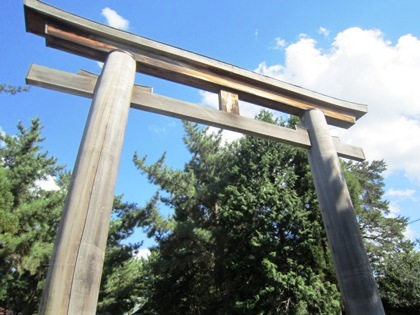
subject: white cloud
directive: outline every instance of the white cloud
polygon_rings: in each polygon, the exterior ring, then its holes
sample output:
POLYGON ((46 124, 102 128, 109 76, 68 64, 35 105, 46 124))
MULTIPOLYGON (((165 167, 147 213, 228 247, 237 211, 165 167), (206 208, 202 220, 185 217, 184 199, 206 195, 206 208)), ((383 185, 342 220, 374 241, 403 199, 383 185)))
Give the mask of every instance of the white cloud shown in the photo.
POLYGON ((392 218, 396 218, 399 214, 400 215, 401 210, 399 206, 396 202, 390 202, 389 207, 389 211, 388 217, 392 218))
POLYGON ((146 249, 141 249, 137 251, 136 257, 140 259, 149 259, 147 258, 151 255, 151 251, 149 249, 145 248, 146 249))
POLYGON ((286 41, 283 39, 279 37, 275 38, 275 44, 274 49, 281 49, 285 47, 286 45, 286 41))
POLYGON ((386 192, 385 196, 401 198, 399 199, 405 199, 409 198, 412 199, 416 192, 414 189, 395 189, 391 188, 386 192))
POLYGON ((264 62, 257 68, 258 72, 322 93, 346 100, 368 105, 368 113, 349 130, 340 130, 339 134, 343 141, 362 147, 368 159, 384 159, 388 165, 389 172, 402 171, 412 180, 420 184, 420 136, 420 99, 418 95, 418 85, 420 81, 420 39, 409 34, 402 36, 394 45, 378 30, 365 30, 358 28, 349 28, 338 34, 329 48, 325 50, 317 47, 317 41, 306 35, 301 35, 298 41, 285 47, 286 58, 284 65, 278 64, 269 66, 264 62))
POLYGON ((40 180, 36 180, 35 182, 35 186, 43 190, 48 191, 53 191, 60 190, 60 188, 57 184, 55 178, 51 176, 47 176, 46 179, 40 180))
POLYGON ((404 236, 412 241, 415 241, 417 238, 417 232, 414 230, 409 226, 407 226, 404 232, 404 236))
POLYGON ((202 91, 202 90, 199 92, 202 100, 201 99, 201 104, 207 107, 214 108, 212 109, 217 109, 219 108, 218 101, 218 95, 214 93, 206 92, 208 91, 202 91))
POLYGON ((162 126, 153 124, 148 126, 148 130, 149 130, 154 133, 158 135, 165 135, 167 132, 167 130, 165 126, 162 126))
POLYGON ((328 37, 330 33, 330 30, 326 29, 328 28, 320 27, 318 31, 319 33, 320 34, 325 36, 328 37))
POLYGON ((115 28, 127 31, 129 27, 129 21, 124 18, 117 13, 116 11, 107 7, 102 10, 102 16, 104 16, 106 20, 108 25, 115 28))
MULTIPOLYGON (((389 205, 389 214, 386 216, 389 218, 395 218, 402 215, 402 216, 406 217, 402 212, 400 207, 399 202, 403 201, 409 198, 414 200, 413 195, 415 194, 415 190, 412 189, 400 190, 389 189, 384 195, 392 198, 389 205)), ((407 225, 405 230, 403 234, 407 238, 414 241, 418 238, 418 232, 409 225, 407 225)))

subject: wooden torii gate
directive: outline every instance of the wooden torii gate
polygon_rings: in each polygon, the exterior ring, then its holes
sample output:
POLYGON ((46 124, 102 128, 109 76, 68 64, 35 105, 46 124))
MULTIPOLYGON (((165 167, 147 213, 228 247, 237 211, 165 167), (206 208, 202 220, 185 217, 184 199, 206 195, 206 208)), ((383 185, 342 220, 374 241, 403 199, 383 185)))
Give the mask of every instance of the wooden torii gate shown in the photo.
POLYGON ((329 135, 328 124, 348 129, 368 111, 366 106, 329 97, 190 52, 96 23, 58 9, 36 0, 25 0, 25 15, 27 31, 44 37, 48 46, 105 63, 101 75, 97 76, 83 71, 73 74, 33 65, 27 76, 27 83, 93 99, 74 170, 48 273, 39 314, 95 314, 115 184, 128 113, 130 107, 236 131, 306 148, 312 172, 339 284, 346 310, 350 314, 384 314, 382 303, 376 286, 340 164, 338 156, 361 161, 365 159, 362 149, 342 143, 329 135), (219 94, 220 110, 214 110, 179 100, 153 94, 149 88, 134 85, 135 71, 219 94), (238 99, 301 117, 304 127, 293 130, 239 116, 238 99))

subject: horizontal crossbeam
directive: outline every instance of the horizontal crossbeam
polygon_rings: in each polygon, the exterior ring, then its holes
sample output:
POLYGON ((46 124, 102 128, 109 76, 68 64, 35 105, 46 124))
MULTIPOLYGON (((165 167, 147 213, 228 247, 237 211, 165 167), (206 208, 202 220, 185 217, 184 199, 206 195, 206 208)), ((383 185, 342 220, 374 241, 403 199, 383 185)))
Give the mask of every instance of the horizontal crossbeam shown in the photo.
POLYGON ((301 116, 306 110, 314 108, 322 109, 329 124, 345 128, 350 127, 368 111, 366 105, 349 102, 327 96, 250 71, 239 68, 207 57, 148 39, 94 22, 58 9, 36 0, 25 0, 25 7, 26 27, 28 31, 45 37, 47 45, 59 49, 99 61, 104 61, 109 52, 116 49, 121 49, 131 53, 137 62, 137 71, 143 73, 205 90, 219 94, 222 90, 239 95, 237 99, 294 115, 301 116))
MULTIPOLYGON (((290 144, 304 148, 310 148, 311 144, 307 130, 300 128, 296 130, 279 126, 237 115, 230 114, 222 111, 151 93, 151 89, 141 86, 135 85, 133 91, 131 102, 131 107, 133 108, 191 121, 268 139, 279 141, 283 143, 290 144)), ((82 71, 77 74, 69 73, 37 65, 32 65, 28 73, 26 80, 28 84, 38 86, 89 98, 92 98, 97 80, 97 76, 82 71)), ((334 144, 338 154, 341 157, 361 161, 365 160, 364 152, 361 148, 340 142, 338 138, 334 138, 334 144)))

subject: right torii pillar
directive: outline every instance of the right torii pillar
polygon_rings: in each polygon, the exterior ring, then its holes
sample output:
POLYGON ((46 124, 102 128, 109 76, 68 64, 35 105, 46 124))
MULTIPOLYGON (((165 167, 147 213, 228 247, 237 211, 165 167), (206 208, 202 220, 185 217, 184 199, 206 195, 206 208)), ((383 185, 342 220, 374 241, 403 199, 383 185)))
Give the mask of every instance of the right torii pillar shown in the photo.
POLYGON ((305 112, 302 118, 304 127, 308 130, 312 146, 307 150, 309 161, 327 235, 330 246, 340 288, 345 305, 345 309, 348 314, 368 315, 385 314, 378 290, 363 242, 360 228, 357 222, 354 209, 341 167, 339 159, 331 137, 325 117, 322 111, 318 109, 313 109, 305 112))

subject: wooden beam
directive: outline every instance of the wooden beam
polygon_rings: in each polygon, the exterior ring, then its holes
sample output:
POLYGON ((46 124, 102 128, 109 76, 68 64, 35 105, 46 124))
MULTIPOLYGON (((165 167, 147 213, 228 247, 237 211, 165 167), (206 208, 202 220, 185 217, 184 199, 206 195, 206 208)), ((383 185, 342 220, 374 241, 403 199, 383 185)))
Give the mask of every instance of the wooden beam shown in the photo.
POLYGON ((290 84, 187 51, 151 40, 84 19, 53 7, 36 0, 25 0, 25 13, 27 30, 46 38, 47 45, 89 58, 102 61, 110 51, 116 48, 128 51, 133 55, 137 62, 137 71, 154 76, 216 93, 223 89, 238 95, 238 99, 291 114, 300 116, 307 110, 313 108, 319 108, 323 110, 329 123, 338 127, 348 128, 367 112, 367 106, 336 99, 290 84))
MULTIPOLYGON (((87 71, 83 69, 79 69, 77 73, 78 75, 92 78, 93 79, 94 79, 96 83, 97 78, 98 80, 98 75, 91 72, 87 71)), ((135 85, 136 88, 142 90, 146 91, 150 93, 152 93, 153 92, 153 88, 148 86, 139 85, 135 85)))
MULTIPOLYGON (((150 91, 136 85, 133 90, 131 102, 131 107, 151 112, 213 126, 246 134, 256 136, 294 145, 304 148, 310 148, 310 143, 308 133, 305 129, 299 128, 295 130, 270 124, 252 119, 231 114, 186 102, 150 93, 150 91)), ((78 75, 48 68, 37 65, 32 65, 26 78, 27 84, 38 86, 89 98, 92 97, 97 78, 95 75, 78 75)), ((334 143, 339 156, 359 161, 366 160, 362 149, 358 147, 342 143, 338 139, 334 139, 334 143)))

